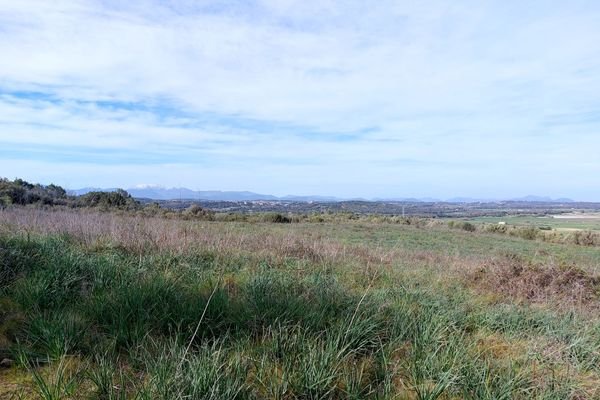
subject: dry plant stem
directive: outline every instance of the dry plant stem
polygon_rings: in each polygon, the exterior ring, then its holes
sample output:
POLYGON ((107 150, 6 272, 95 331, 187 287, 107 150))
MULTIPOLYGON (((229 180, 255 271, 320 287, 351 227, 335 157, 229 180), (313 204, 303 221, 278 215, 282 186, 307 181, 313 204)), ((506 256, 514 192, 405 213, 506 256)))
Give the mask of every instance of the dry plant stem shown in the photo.
POLYGON ((352 316, 347 329, 344 335, 345 339, 348 335, 356 317, 358 313, 359 309, 361 305, 364 301, 368 293, 376 279, 377 275, 378 274, 375 274, 370 281, 369 284, 366 289, 358 303, 356 308, 352 316))
POLYGON ((208 299, 201 316, 196 326, 193 334, 183 354, 177 369, 177 373, 178 375, 185 360, 190 349, 192 344, 196 337, 202 322, 206 314, 208 308, 214 295, 216 292, 219 285, 220 280, 218 280, 215 285, 212 292, 208 299))

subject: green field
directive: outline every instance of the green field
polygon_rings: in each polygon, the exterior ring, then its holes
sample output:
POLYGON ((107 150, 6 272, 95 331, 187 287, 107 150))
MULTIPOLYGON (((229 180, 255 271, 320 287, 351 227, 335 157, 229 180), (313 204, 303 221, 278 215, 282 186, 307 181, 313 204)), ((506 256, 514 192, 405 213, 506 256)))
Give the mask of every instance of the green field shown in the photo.
POLYGON ((559 230, 587 230, 600 231, 600 215, 596 214, 591 214, 587 216, 579 214, 575 217, 565 213, 565 215, 553 216, 516 216, 494 217, 486 217, 470 218, 465 220, 476 223, 496 224, 502 221, 509 225, 522 226, 548 227, 559 230))
POLYGON ((440 223, 413 225, 368 222, 288 223, 215 222, 143 217, 84 211, 46 211, 14 207, 0 212, 0 358, 10 360, 10 368, 0 368, 0 398, 89 399, 581 399, 600 397, 600 247, 521 239, 513 236, 451 229, 440 223))

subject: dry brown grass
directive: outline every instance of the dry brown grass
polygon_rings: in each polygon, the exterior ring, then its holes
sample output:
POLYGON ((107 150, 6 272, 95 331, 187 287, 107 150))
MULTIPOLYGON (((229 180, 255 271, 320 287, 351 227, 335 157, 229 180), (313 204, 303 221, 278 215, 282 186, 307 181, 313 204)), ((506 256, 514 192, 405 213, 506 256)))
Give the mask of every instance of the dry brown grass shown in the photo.
POLYGON ((49 234, 67 235, 83 246, 91 250, 112 247, 122 248, 135 253, 163 252, 182 253, 199 250, 224 255, 243 255, 282 264, 287 258, 301 259, 313 263, 359 265, 365 266, 388 265, 402 256, 398 250, 375 248, 364 245, 346 245, 325 237, 311 235, 294 229, 293 225, 271 229, 273 225, 263 224, 253 224, 250 230, 247 223, 227 222, 188 221, 85 211, 54 211, 34 209, 14 208, 0 211, 0 231, 26 235, 49 234))
POLYGON ((508 299, 535 303, 550 304, 560 304, 570 306, 576 306, 597 307, 600 296, 600 277, 592 274, 574 265, 562 265, 552 264, 542 265, 525 262, 521 257, 508 255, 503 257, 493 258, 486 260, 476 268, 472 268, 467 271, 466 277, 469 282, 477 288, 486 292, 496 293, 508 299))

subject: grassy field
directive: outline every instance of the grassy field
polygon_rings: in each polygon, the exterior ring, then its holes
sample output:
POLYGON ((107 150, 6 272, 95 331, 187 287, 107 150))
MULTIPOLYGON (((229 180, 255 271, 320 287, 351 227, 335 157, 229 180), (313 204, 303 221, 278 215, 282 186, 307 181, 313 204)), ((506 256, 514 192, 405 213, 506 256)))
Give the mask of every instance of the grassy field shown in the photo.
POLYGON ((600 399, 600 248, 523 239, 507 235, 451 229, 443 224, 408 225, 359 222, 281 224, 168 220, 93 212, 47 211, 17 208, 0 211, 0 356, 10 367, 0 369, 0 398, 97 399, 600 399))
POLYGON ((476 223, 481 223, 496 224, 502 221, 509 225, 522 226, 548 227, 559 230, 585 230, 600 231, 600 214, 594 213, 588 214, 565 214, 549 216, 516 216, 494 217, 482 217, 467 219, 465 220, 476 223))

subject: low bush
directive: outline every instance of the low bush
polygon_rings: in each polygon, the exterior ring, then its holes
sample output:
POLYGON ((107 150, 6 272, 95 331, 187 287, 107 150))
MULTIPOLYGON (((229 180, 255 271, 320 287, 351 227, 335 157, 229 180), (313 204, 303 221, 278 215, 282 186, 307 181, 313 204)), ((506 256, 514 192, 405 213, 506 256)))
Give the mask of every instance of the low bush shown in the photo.
POLYGON ((77 198, 76 204, 81 207, 86 207, 99 208, 103 210, 119 209, 126 210, 136 210, 140 208, 140 204, 132 198, 130 194, 123 190, 120 189, 112 192, 98 192, 96 191, 87 193, 77 198))
POLYGON ((517 227, 509 231, 509 234, 515 236, 528 240, 534 240, 538 238, 539 234, 539 229, 533 226, 529 226, 531 227, 517 227))
POLYGON ((485 231, 491 233, 496 233, 503 234, 507 233, 508 228, 507 225, 493 224, 486 224, 484 228, 485 231))
POLYGON ((475 232, 478 228, 473 224, 469 222, 465 221, 449 221, 447 224, 449 228, 456 229, 461 229, 468 232, 475 232))
POLYGON ((292 222, 290 218, 279 213, 265 213, 260 215, 260 222, 277 223, 288 223, 292 222))
POLYGON ((587 246, 600 246, 600 234, 590 231, 576 231, 571 234, 572 242, 575 244, 587 246))

